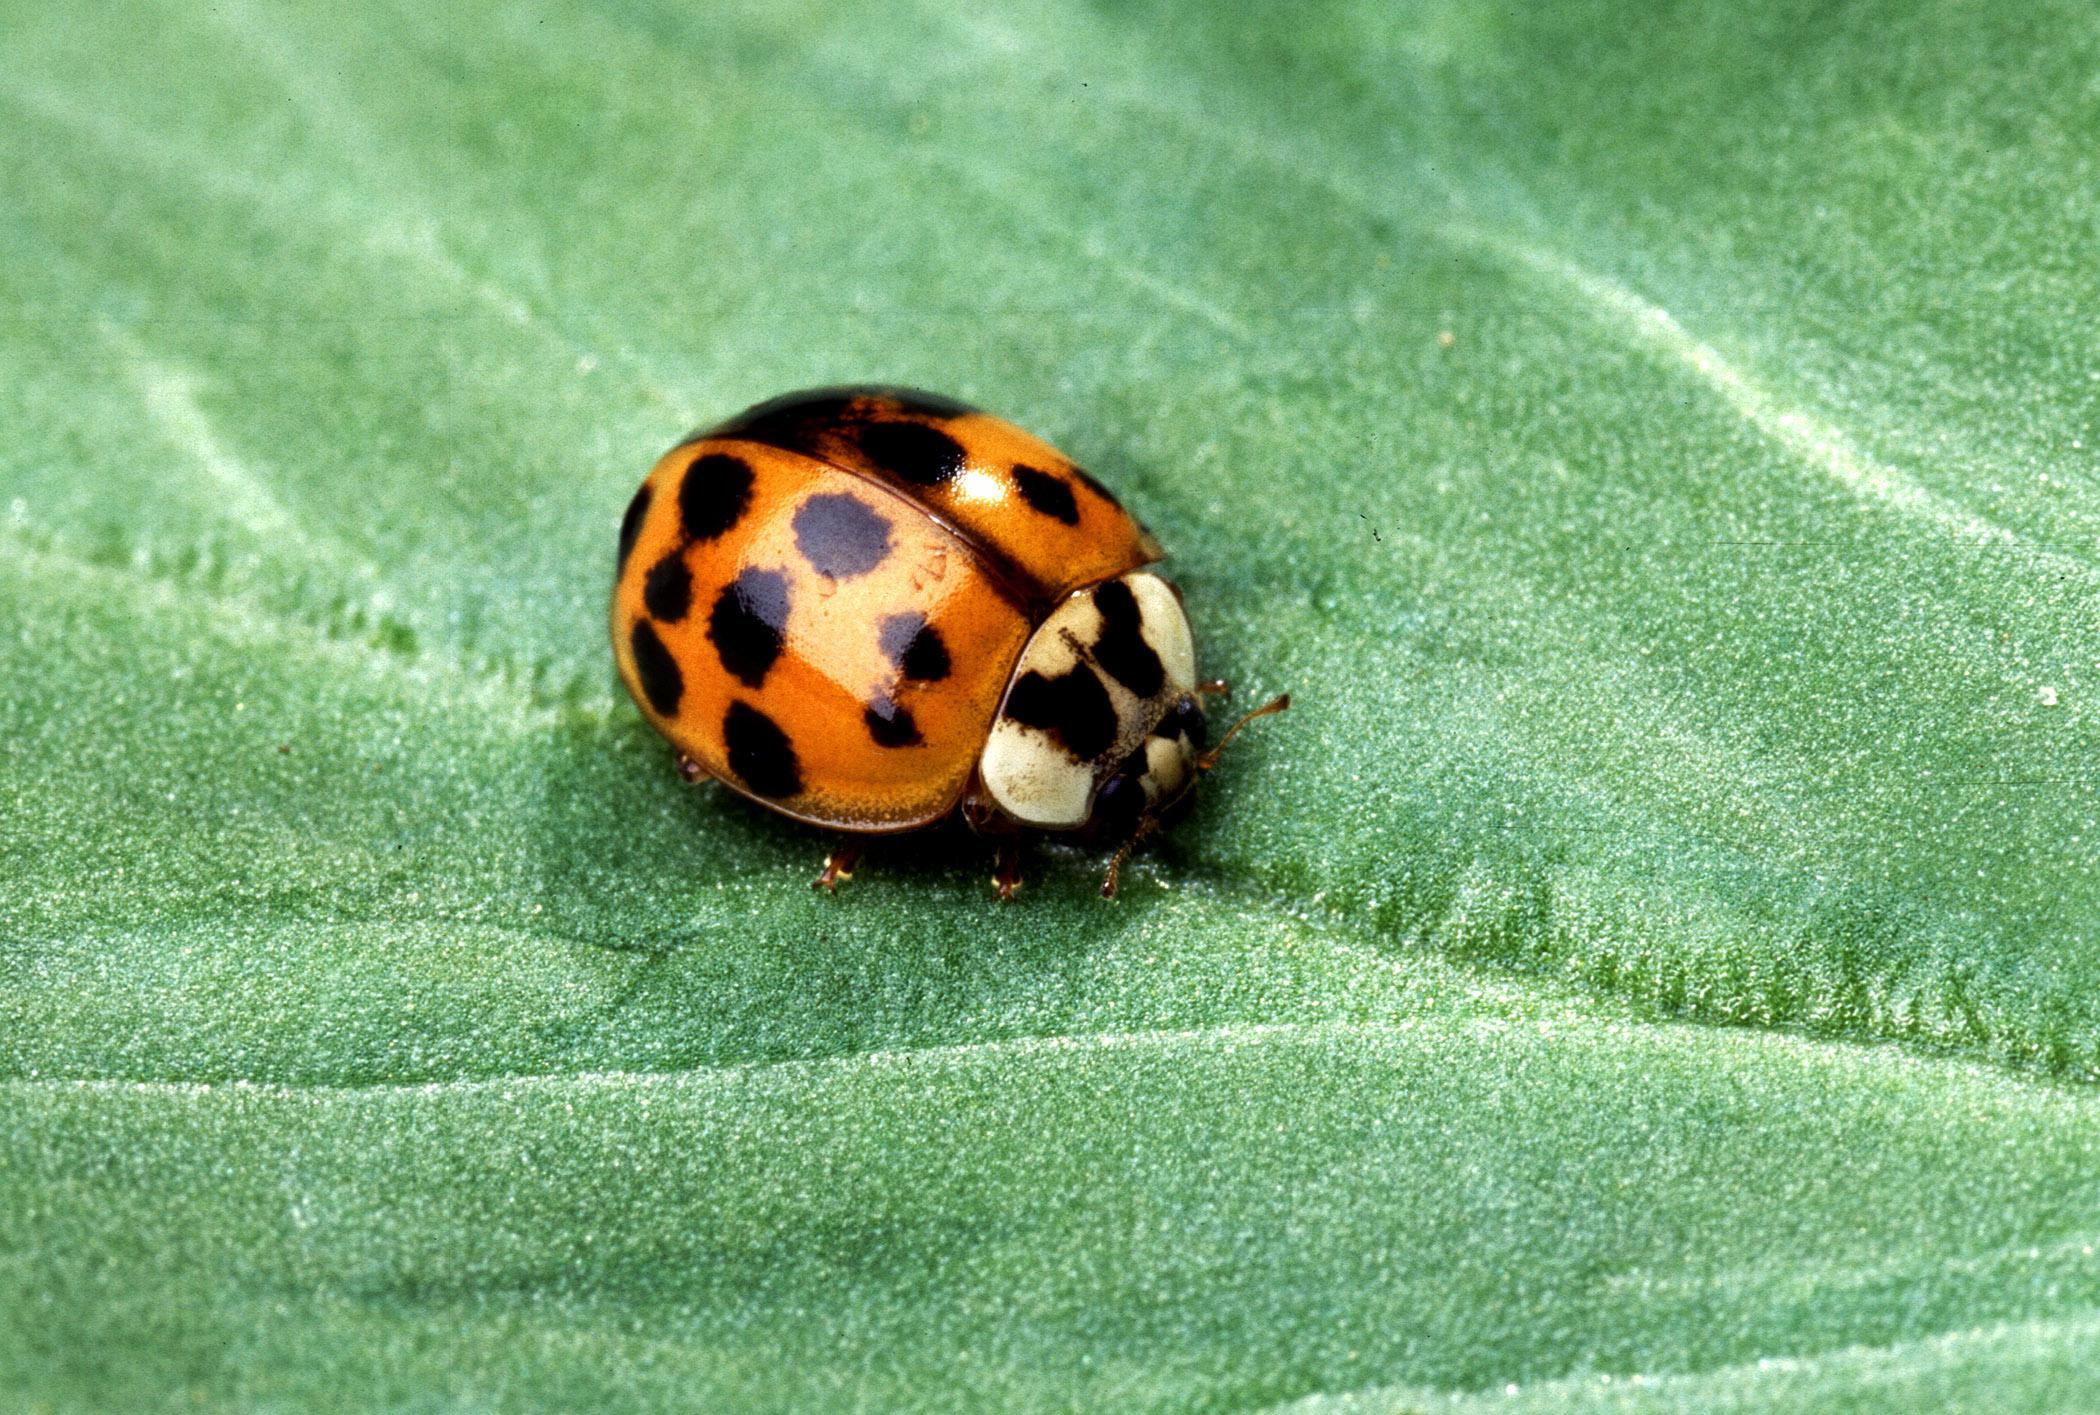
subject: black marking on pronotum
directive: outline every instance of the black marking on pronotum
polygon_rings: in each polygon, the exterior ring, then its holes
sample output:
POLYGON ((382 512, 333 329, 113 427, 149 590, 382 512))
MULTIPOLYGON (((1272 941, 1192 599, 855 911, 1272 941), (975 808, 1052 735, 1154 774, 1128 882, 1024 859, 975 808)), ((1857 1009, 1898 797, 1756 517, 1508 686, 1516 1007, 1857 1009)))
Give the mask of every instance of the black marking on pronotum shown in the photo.
POLYGON ((1096 662, 1139 698, 1152 698, 1164 685, 1164 667, 1158 654, 1142 637, 1142 614, 1131 589, 1123 580, 1112 580, 1096 588, 1092 598, 1104 621, 1100 635, 1091 650, 1096 662))
POLYGON ((1038 512, 1070 526, 1076 525, 1079 517, 1077 504, 1069 485, 1060 478, 1029 466, 1016 464, 1013 469, 1016 485, 1024 501, 1038 512))
POLYGON ((962 445, 946 433, 920 422, 870 422, 858 430, 857 441, 862 452, 875 468, 911 485, 930 488, 944 486, 962 471, 968 458, 962 445))
POLYGON ((846 493, 824 493, 810 497, 796 511, 792 523, 798 549, 814 571, 837 580, 869 572, 885 559, 891 548, 891 523, 860 499, 846 493))
POLYGON ((1098 758, 1113 744, 1116 728, 1116 712, 1106 689, 1091 668, 1082 663, 1066 673, 1051 679, 1032 669, 1021 677, 1009 692, 1003 715, 1021 724, 1046 731, 1082 761, 1098 758))
POLYGON ((939 631, 917 612, 903 612, 885 616, 879 624, 879 644, 884 655, 898 666, 904 677, 921 682, 935 682, 945 679, 951 670, 951 659, 939 631))
POLYGON ((709 617, 708 634, 725 669, 748 687, 758 689, 782 651, 789 608, 788 578, 781 571, 747 568, 718 595, 709 617))
POLYGON ((738 523, 750 506, 754 474, 750 465, 740 458, 722 453, 709 453, 695 459, 688 467, 681 482, 678 497, 684 532, 691 538, 700 542, 716 539, 738 523))
POLYGON ((623 571, 637 538, 651 501, 651 488, 645 483, 640 487, 631 500, 623 516, 619 533, 619 546, 616 573, 623 571))
POLYGON ((864 722, 874 743, 887 748, 897 748, 919 744, 923 740, 910 711, 886 698, 879 698, 864 709, 864 722))
POLYGON ((790 739, 768 715, 740 701, 731 703, 724 718, 723 731, 729 769, 751 792, 773 799, 797 795, 803 790, 797 758, 790 739))
POLYGON ((644 603, 652 617, 661 622, 674 623, 681 621, 691 608, 692 579, 681 548, 674 548, 652 567, 645 578, 643 592, 644 603))
POLYGON ((645 698, 658 715, 667 718, 676 715, 683 691, 683 677, 677 663, 648 620, 637 620, 631 629, 630 646, 637 673, 645 698))

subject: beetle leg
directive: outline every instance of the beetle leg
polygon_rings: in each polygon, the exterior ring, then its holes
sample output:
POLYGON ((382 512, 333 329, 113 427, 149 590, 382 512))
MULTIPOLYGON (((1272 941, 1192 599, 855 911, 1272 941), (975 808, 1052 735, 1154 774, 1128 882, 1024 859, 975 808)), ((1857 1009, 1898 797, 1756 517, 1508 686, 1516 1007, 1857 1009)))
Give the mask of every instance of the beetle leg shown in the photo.
POLYGON ((1218 696, 1229 700, 1232 690, 1229 681, 1221 678, 1215 678, 1201 681, 1195 685, 1194 692, 1199 696, 1218 696))
POLYGON ((997 870, 993 877, 993 882, 999 898, 1002 902, 1011 902, 1021 887, 1020 870, 1020 847, 1018 841, 1008 840, 1000 844, 997 870))
POLYGON ((1114 852, 1099 892, 1101 897, 1106 900, 1116 899, 1121 869, 1131 852, 1133 842, 1127 841, 1114 852))
POLYGON ((688 784, 696 784, 707 776, 705 768, 695 759, 680 751, 675 758, 675 769, 680 778, 688 784))
POLYGON ((1114 852, 1099 893, 1103 899, 1112 900, 1116 898, 1122 869, 1135 847, 1142 843, 1159 828, 1159 817, 1151 815, 1144 816, 1129 838, 1114 852))
POLYGON ((859 843, 846 842, 839 845, 826 858, 822 872, 813 883, 813 887, 835 895, 837 882, 850 879, 864 848, 859 843))

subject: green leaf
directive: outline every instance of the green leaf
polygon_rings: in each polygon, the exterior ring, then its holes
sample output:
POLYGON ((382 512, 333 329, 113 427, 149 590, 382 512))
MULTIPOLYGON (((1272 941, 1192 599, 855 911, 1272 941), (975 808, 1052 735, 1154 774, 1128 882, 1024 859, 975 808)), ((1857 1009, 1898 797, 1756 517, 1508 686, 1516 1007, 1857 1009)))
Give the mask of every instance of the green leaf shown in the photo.
POLYGON ((45 1410, 163 1406, 882 1406, 1454 1408, 2062 1408, 2100 1403, 2100 712, 2100 358, 2092 347, 2100 28, 2083 8, 1938 2, 1231 7, 550 4, 328 7, 148 4, 0 10, 0 1219, 0 1396, 45 1410), (674 774, 612 675, 602 620, 618 513, 656 453, 693 424, 800 385, 874 379, 934 387, 1014 417, 1115 485, 1168 545, 1211 671, 1298 705, 1245 734, 1191 815, 1102 903, 1095 857, 1046 846, 1016 907, 990 902, 987 854, 959 833, 879 847, 837 900, 810 891, 823 840, 674 774))

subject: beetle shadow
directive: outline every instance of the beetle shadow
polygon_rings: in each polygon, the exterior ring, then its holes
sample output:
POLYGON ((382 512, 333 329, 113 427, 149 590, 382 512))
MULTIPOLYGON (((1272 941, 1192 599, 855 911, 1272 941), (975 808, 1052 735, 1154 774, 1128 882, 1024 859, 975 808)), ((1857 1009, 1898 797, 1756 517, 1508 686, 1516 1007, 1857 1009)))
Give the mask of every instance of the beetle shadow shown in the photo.
POLYGON ((1070 1030, 1120 1012, 1122 987, 1104 993, 1104 971, 1123 967, 1128 935, 1158 932, 1161 910, 1179 907, 1175 895, 1131 878, 1115 903, 1098 896, 1107 852, 1037 840, 1023 853, 1024 889, 1013 903, 1000 903, 991 884, 998 844, 955 821, 901 835, 864 837, 865 858, 834 896, 811 887, 838 835, 788 821, 718 785, 690 786, 677 779, 667 750, 637 714, 565 718, 533 745, 542 784, 528 832, 532 858, 511 875, 529 880, 528 894, 505 909, 543 937, 550 967, 597 979, 601 1002, 538 1029, 553 1055, 583 1068, 664 1068, 755 1063, 1070 1030), (598 951, 598 964, 581 959, 578 949, 598 951))

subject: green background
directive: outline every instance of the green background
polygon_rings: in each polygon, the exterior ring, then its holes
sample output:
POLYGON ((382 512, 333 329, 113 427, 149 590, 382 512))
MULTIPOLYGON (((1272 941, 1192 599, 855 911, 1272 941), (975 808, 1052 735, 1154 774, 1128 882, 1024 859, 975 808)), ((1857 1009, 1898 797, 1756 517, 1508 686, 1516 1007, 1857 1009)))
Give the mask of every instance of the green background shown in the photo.
POLYGON ((2100 883, 2097 806, 2100 27, 2088 5, 1934 3, 1098 5, 768 4, 5 4, 0 27, 0 1399, 33 1407, 833 1405, 1586 1409, 2100 1405, 2100 883), (999 909, 969 840, 879 848, 835 901, 808 889, 824 841, 715 791, 685 789, 612 676, 602 620, 619 512, 654 456, 692 425, 793 387, 851 379, 919 384, 993 408, 1059 444, 1115 487, 1167 543, 1211 671, 1298 705, 1243 737, 1191 816, 1102 903, 1096 857, 1043 848, 1020 904, 999 909))

